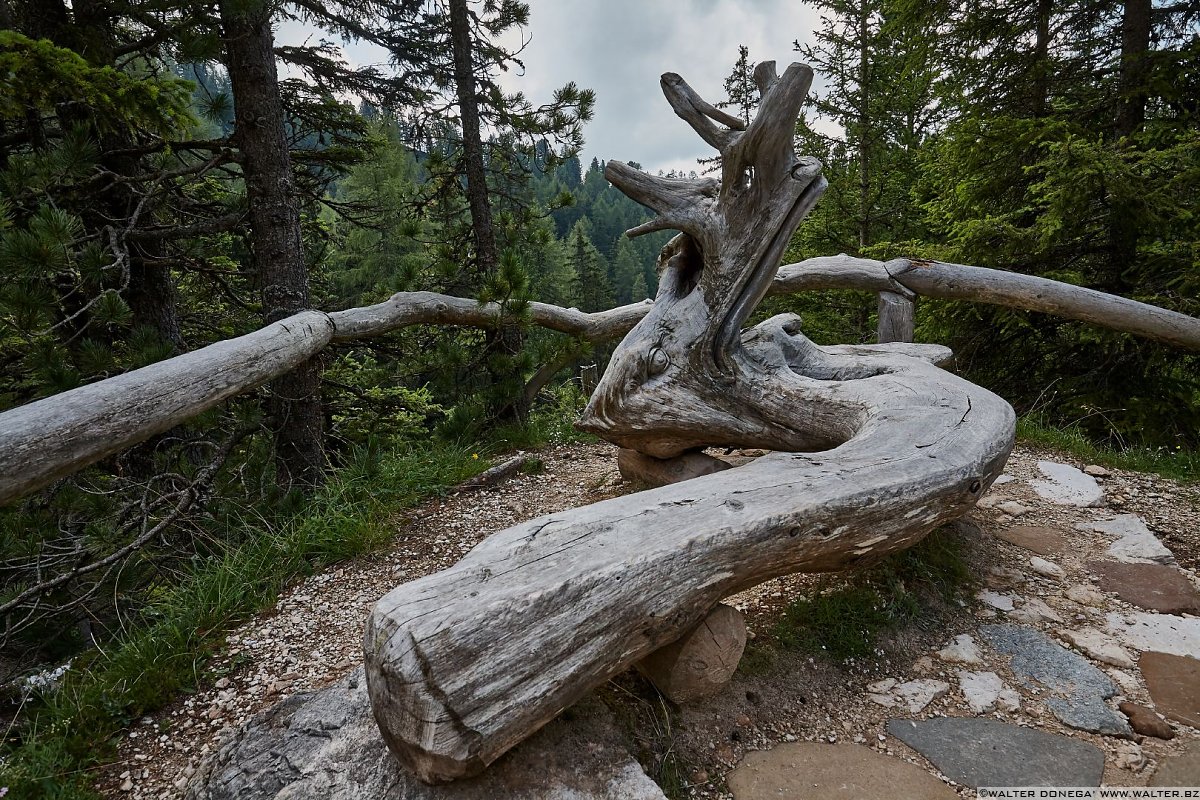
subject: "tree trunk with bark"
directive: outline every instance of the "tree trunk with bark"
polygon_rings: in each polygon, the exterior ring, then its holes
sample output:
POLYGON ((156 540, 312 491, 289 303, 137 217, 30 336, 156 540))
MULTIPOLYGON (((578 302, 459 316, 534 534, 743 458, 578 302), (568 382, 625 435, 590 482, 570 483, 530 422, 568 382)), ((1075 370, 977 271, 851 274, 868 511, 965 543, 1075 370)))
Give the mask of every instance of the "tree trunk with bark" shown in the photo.
MULTIPOLYGON (((453 56, 456 94, 461 118, 463 158, 468 206, 471 218, 477 280, 483 282, 493 277, 499 268, 499 255, 487 182, 474 65, 474 49, 468 0, 449 0, 451 41, 453 56)), ((512 325, 506 325, 494 330, 488 329, 486 338, 485 357, 496 352, 511 357, 519 354, 524 343, 520 329, 512 325)), ((501 409, 502 415, 524 418, 526 410, 523 394, 501 409)), ((489 362, 488 373, 493 385, 507 378, 505 371, 495 369, 489 362)))
MULTIPOLYGON (((247 194, 254 257, 258 273, 264 322, 272 323, 310 307, 307 269, 301 244, 300 213, 285 131, 285 116, 279 89, 269 5, 261 0, 247 4, 236 0, 221 0, 220 11, 225 40, 227 66, 235 104, 235 141, 241 152, 247 194)), ((312 488, 321 482, 325 466, 319 359, 314 358, 271 383, 268 411, 275 438, 277 482, 281 488, 312 488)))

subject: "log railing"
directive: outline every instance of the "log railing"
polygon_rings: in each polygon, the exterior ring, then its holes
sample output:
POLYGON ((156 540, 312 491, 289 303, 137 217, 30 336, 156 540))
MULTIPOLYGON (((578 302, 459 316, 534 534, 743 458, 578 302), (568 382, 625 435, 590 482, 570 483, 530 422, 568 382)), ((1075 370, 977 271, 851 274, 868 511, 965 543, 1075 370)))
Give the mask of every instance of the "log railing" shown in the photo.
MULTIPOLYGON (((330 313, 306 311, 248 334, 0 413, 0 505, 10 501, 172 427, 236 395, 258 387, 314 355, 331 343, 378 335, 417 324, 490 327, 499 323, 503 313, 497 305, 427 292, 402 292, 377 305, 330 313)), ((911 299, 916 296, 975 301, 1059 315, 1189 349, 1200 350, 1200 319, 1081 287, 1020 274, 947 263, 900 260, 882 262, 841 255, 811 259, 781 267, 768 293, 783 294, 822 289, 851 289, 880 293, 880 341, 911 341, 911 299)), ((623 337, 654 305, 645 301, 593 314, 541 303, 529 304, 528 323, 596 342, 623 337)))

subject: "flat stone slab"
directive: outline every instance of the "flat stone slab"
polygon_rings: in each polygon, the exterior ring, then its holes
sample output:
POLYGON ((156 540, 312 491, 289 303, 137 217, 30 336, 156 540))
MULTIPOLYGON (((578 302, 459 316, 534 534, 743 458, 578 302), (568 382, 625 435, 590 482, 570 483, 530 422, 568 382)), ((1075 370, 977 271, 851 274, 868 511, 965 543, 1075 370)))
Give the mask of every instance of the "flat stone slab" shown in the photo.
POLYGON ((1075 648, 1094 660, 1120 668, 1133 668, 1135 663, 1120 645, 1109 635, 1095 628, 1086 627, 1081 629, 1066 629, 1059 632, 1060 637, 1071 643, 1075 648))
POLYGON ((1184 753, 1166 758, 1162 761, 1149 780, 1148 785, 1154 787, 1191 787, 1200 786, 1200 742, 1193 742, 1184 753))
POLYGON ((956 800, 957 795, 951 788, 918 766, 856 744, 831 744, 798 742, 779 744, 769 750, 747 753, 737 768, 726 777, 734 800, 956 800))
POLYGON ((1012 544, 1042 555, 1055 555, 1064 553, 1067 548, 1067 542, 1066 535, 1060 529, 1046 526, 1012 526, 992 532, 996 537, 1012 544))
POLYGON ((982 653, 969 634, 959 634, 953 640, 935 654, 942 660, 951 663, 970 665, 983 664, 982 653))
POLYGON ((1088 564, 1089 570, 1099 578, 1099 586, 1102 590, 1115 593, 1123 600, 1144 609, 1169 614, 1200 614, 1200 593, 1186 576, 1177 568, 1160 564, 1105 561, 1093 561, 1088 564))
POLYGON ((1107 551, 1108 555, 1118 561, 1129 563, 1155 563, 1172 565, 1176 563, 1173 553, 1160 541, 1138 515, 1126 514, 1107 520, 1079 523, 1075 527, 1081 530, 1098 532, 1116 538, 1107 551))
POLYGON ((1130 614, 1111 612, 1106 615, 1106 628, 1128 646, 1139 651, 1153 651, 1200 658, 1200 618, 1144 612, 1134 612, 1130 614))
POLYGON ((1102 505, 1104 498, 1104 493, 1095 478, 1072 466, 1050 461, 1039 461, 1036 465, 1046 480, 1031 480, 1030 484, 1036 493, 1043 498, 1055 504, 1082 507, 1102 505))
POLYGON ((977 592, 976 598, 992 608, 1000 611, 1009 612, 1014 609, 1014 595, 1001 594, 994 591, 985 589, 977 592))
POLYGON ((1158 652, 1146 652, 1139 659, 1139 667, 1156 710, 1167 717, 1200 730, 1200 660, 1188 657, 1158 652))
POLYGON ((1045 704, 1058 719, 1068 726, 1087 731, 1131 738, 1132 732, 1125 717, 1107 706, 1104 700, 1117 694, 1117 687, 1109 677, 1083 657, 1063 647, 1039 631, 1025 626, 1002 624, 980 626, 980 632, 996 650, 1011 656, 1010 667, 1018 678, 1027 679, 1026 685, 1035 688, 1030 681, 1040 684, 1058 696, 1045 698, 1045 704))
POLYGON ((251 720, 200 767, 186 790, 187 800, 366 800, 524 800, 535 797, 550 800, 605 800, 618 797, 634 800, 665 800, 665 796, 626 749, 614 721, 599 702, 582 701, 569 722, 559 718, 490 766, 481 776, 438 786, 427 786, 402 768, 387 749, 372 714, 361 669, 322 691, 295 695, 251 720))
POLYGON ((949 779, 973 788, 981 786, 1099 786, 1104 771, 1104 753, 1096 746, 1065 736, 1052 734, 994 720, 946 717, 919 721, 894 719, 887 722, 887 731, 927 758, 949 779))

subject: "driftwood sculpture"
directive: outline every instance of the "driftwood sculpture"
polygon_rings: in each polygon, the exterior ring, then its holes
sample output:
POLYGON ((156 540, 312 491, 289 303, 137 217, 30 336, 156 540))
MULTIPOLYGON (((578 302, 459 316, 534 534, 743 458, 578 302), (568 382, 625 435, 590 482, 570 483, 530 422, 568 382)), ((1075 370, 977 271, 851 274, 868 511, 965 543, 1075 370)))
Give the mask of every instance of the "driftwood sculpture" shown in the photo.
POLYGON ((364 634, 367 675, 375 716, 392 751, 424 781, 439 782, 476 773, 595 686, 687 633, 724 597, 786 572, 841 570, 911 545, 935 527, 968 511, 1000 471, 1013 444, 1015 416, 1006 401, 933 365, 949 355, 944 347, 904 344, 819 348, 802 335, 795 317, 775 317, 745 332, 741 326, 772 285, 782 253, 792 233, 826 186, 817 161, 793 154, 793 127, 811 80, 809 67, 793 64, 781 77, 768 62, 755 72, 762 99, 757 118, 747 126, 707 104, 677 75, 664 75, 662 87, 675 112, 721 153, 722 180, 657 178, 609 161, 608 180, 659 214, 630 235, 666 228, 682 231, 669 250, 656 301, 620 344, 583 416, 581 427, 650 457, 671 458, 712 444, 780 450, 747 466, 537 519, 492 536, 448 570, 396 588, 375 605, 364 634))
MULTIPOLYGON (((621 469, 661 488, 535 520, 491 537, 449 570, 400 587, 381 600, 370 615, 365 641, 367 675, 375 714, 390 748, 423 779, 434 783, 477 772, 597 684, 634 663, 668 685, 715 647, 725 671, 738 648, 735 625, 709 643, 688 634, 726 596, 782 573, 842 569, 911 545, 936 526, 968 511, 1001 469, 1013 441, 1014 415, 1003 399, 937 368, 951 355, 945 347, 910 344, 914 296, 983 302, 1063 316, 1200 351, 1200 320, 1139 302, 1045 279, 958 264, 834 256, 776 267, 789 237, 825 187, 818 163, 791 152, 791 130, 812 74, 794 64, 780 77, 765 63, 755 74, 762 96, 758 117, 748 126, 705 102, 677 75, 664 75, 663 89, 674 110, 722 154, 722 180, 659 179, 610 161, 608 179, 659 214, 631 235, 669 227, 681 232, 665 250, 658 299, 596 313, 531 302, 527 322, 596 342, 626 335, 587 409, 581 425, 623 446, 621 469), (801 335, 797 318, 777 317, 744 332, 741 327, 763 295, 830 288, 863 290, 879 294, 881 345, 818 347, 801 335), (745 467, 709 475, 719 466, 698 450, 710 444, 777 450, 745 467)), ((494 327, 507 321, 500 306, 426 292, 403 292, 378 305, 335 312, 304 311, 252 333, 0 413, 0 504, 8 503, 278 376, 334 343, 422 324, 494 327)))

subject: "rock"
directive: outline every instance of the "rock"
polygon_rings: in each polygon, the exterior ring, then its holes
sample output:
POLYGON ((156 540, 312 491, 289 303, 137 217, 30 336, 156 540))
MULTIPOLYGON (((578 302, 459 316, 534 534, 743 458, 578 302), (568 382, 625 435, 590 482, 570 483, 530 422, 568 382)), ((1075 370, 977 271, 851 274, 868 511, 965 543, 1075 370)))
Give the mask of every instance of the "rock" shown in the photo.
POLYGON ((1119 704, 1119 710, 1128 717, 1131 727, 1136 733, 1165 740, 1173 739, 1175 734, 1170 725, 1161 717, 1151 709, 1143 705, 1128 701, 1124 701, 1119 704))
POLYGON ((1086 655, 1100 662, 1121 668, 1133 668, 1136 664, 1114 639, 1096 628, 1088 628, 1074 630, 1068 629, 1059 631, 1059 636, 1065 639, 1086 655))
POLYGON ((1065 576, 1065 572, 1062 567, 1057 564, 1037 556, 1030 557, 1030 567, 1035 573, 1044 577, 1061 580, 1065 576))
POLYGON ((1027 578, 1021 571, 1005 566, 992 566, 988 572, 986 583, 989 588, 997 588, 999 589, 1010 588, 1024 582, 1027 578))
POLYGON ((1028 513, 1031 509, 1017 501, 1011 500, 998 502, 995 506, 997 510, 1014 517, 1018 517, 1028 513))
POLYGON ((1168 757, 1162 761, 1148 782, 1149 787, 1191 787, 1200 786, 1200 740, 1191 743, 1186 751, 1178 755, 1168 757))
POLYGON ((123 792, 131 792, 133 788, 133 783, 130 778, 126 778, 119 786, 119 790, 123 792))
POLYGON ((1127 646, 1140 651, 1154 651, 1200 658, 1200 619, 1147 612, 1134 612, 1128 615, 1111 611, 1106 617, 1106 628, 1127 646))
POLYGON ((1003 681, 995 672, 973 672, 960 670, 957 675, 963 696, 973 713, 980 714, 991 710, 996 707, 1000 694, 1005 688, 1003 681))
POLYGON ((534 797, 561 800, 583 800, 619 797, 640 800, 664 800, 665 796, 630 755, 615 721, 599 701, 585 699, 572 710, 571 720, 557 719, 489 767, 481 776, 434 787, 422 783, 401 768, 386 747, 372 713, 361 668, 325 690, 293 696, 251 720, 232 740, 206 759, 188 785, 187 800, 280 800, 284 798, 338 800, 385 797, 389 800, 515 800, 534 797))
POLYGON ((983 664, 981 653, 970 634, 960 634, 950 643, 936 653, 939 659, 951 663, 970 665, 983 664))
POLYGON ((1012 596, 1008 595, 1004 595, 988 590, 982 590, 976 594, 976 598, 992 608, 1005 612, 1012 611, 1014 607, 1014 602, 1012 596))
POLYGON ((1141 686, 1138 680, 1128 673, 1120 669, 1113 668, 1106 671, 1126 692, 1132 693, 1140 690, 1141 686))
POLYGON ((727 783, 735 800, 872 800, 877 797, 892 800, 954 800, 958 797, 952 789, 918 766, 856 744, 830 744, 797 742, 780 744, 766 751, 749 752, 743 758, 738 767, 727 776, 727 783))
POLYGON ((1084 467, 1083 472, 1088 475, 1095 477, 1107 477, 1111 475, 1111 472, 1107 469, 1098 465, 1088 465, 1084 467))
POLYGON ((949 684, 943 681, 931 679, 918 679, 899 684, 893 689, 894 693, 907 703, 910 712, 917 713, 921 711, 934 700, 946 694, 949 690, 949 684))
POLYGON ((1176 563, 1173 554, 1163 545, 1146 525, 1143 519, 1135 515, 1127 514, 1107 520, 1076 524, 1077 529, 1094 531, 1117 538, 1107 550, 1107 554, 1119 561, 1129 563, 1157 563, 1171 565, 1176 563))
POLYGON ((223 677, 215 682, 215 686, 218 690, 222 690, 226 689, 230 687, 231 683, 230 679, 227 677, 223 677))
POLYGON ((1015 476, 1005 473, 1001 473, 993 482, 992 486, 1000 486, 1016 480, 1015 476))
POLYGON ((993 534, 1003 540, 1015 545, 1042 555, 1050 555, 1064 553, 1067 548, 1067 542, 1064 534, 1060 529, 1044 526, 1011 526, 998 531, 993 534))
POLYGON ((1103 607, 1106 603, 1105 595, 1088 585, 1075 585, 1068 588, 1065 595, 1071 601, 1081 605, 1097 607, 1103 607))
POLYGON ((1137 771, 1146 765, 1146 759, 1140 746, 1132 742, 1122 742, 1116 747, 1115 758, 1116 765, 1120 768, 1132 771, 1137 771))
POLYGON ((1102 505, 1105 493, 1093 477, 1069 465, 1047 461, 1039 461, 1037 465, 1039 470, 1047 480, 1034 480, 1029 483, 1036 493, 1043 498, 1055 504, 1082 507, 1102 505))
POLYGON ((618 469, 622 478, 631 481, 640 482, 652 487, 657 487, 680 482, 730 469, 731 465, 715 457, 702 452, 690 452, 674 458, 660 459, 649 456, 634 450, 619 447, 617 461, 618 469))
POLYGON ((1147 688, 1157 710, 1167 717, 1195 728, 1200 728, 1200 660, 1188 657, 1158 652, 1147 652, 1142 654, 1138 664, 1147 688))
POLYGON ((652 653, 636 665, 638 670, 658 688, 664 695, 677 704, 683 704, 715 695, 727 685, 736 670, 745 647, 747 632, 743 614, 726 604, 717 604, 702 622, 678 640, 652 653))
POLYGON ((934 663, 931 657, 927 656, 922 656, 913 662, 912 667, 912 671, 922 675, 931 673, 934 669, 934 663))
POLYGON ((892 694, 870 693, 867 696, 869 700, 885 708, 892 708, 898 705, 898 701, 892 694))
POLYGON ((868 684, 865 688, 869 693, 878 694, 885 694, 890 693, 893 688, 897 683, 897 680, 893 678, 887 678, 868 684))
POLYGON ((892 719, 887 724, 887 731, 927 758, 949 779, 973 788, 981 786, 1067 786, 1072 787, 1099 786, 1104 770, 1104 753, 1095 746, 1069 737, 1042 732, 995 720, 947 717, 920 721, 892 719))
POLYGON ((1001 709, 1011 712, 1015 712, 1020 710, 1020 706, 1021 698, 1020 694, 1010 687, 1003 688, 997 698, 997 706, 1001 709))
POLYGON ((1010 613, 1010 618, 1015 621, 1031 624, 1036 624, 1044 622, 1063 622, 1062 617, 1039 598, 1026 598, 1021 607, 1010 613))
POLYGON ((1125 718, 1108 707, 1103 701, 1117 693, 1117 688, 1107 676, 1081 656, 1066 649, 1035 629, 1023 625, 982 625, 980 631, 995 649, 1011 656, 1010 667, 1017 677, 1036 681, 1058 696, 1047 696, 1044 703, 1058 719, 1068 726, 1087 731, 1128 737, 1133 735, 1125 718))
POLYGON ((1200 593, 1186 576, 1177 568, 1159 564, 1094 561, 1089 564, 1089 569, 1100 578, 1099 587, 1105 591, 1116 593, 1121 599, 1144 609, 1170 614, 1200 614, 1200 593))

